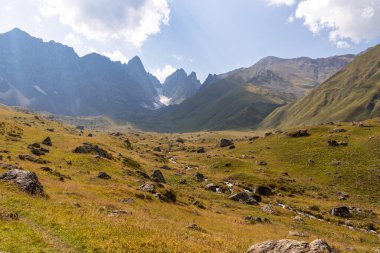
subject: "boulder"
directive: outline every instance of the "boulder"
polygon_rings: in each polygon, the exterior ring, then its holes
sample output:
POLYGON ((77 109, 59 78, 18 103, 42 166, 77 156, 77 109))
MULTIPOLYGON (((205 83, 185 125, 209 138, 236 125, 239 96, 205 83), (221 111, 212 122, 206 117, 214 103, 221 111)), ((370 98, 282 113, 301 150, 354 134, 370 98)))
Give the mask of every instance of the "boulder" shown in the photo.
POLYGON ((52 146, 52 142, 50 137, 46 137, 42 142, 42 144, 49 146, 52 146))
POLYGON ((139 189, 142 191, 146 192, 155 193, 155 186, 153 184, 149 183, 145 183, 141 185, 139 189))
POLYGON ((91 144, 87 143, 83 143, 83 145, 76 148, 75 148, 73 152, 75 153, 82 154, 95 154, 100 156, 101 157, 112 160, 112 158, 111 154, 110 154, 105 150, 101 148, 96 145, 91 144))
POLYGON ((46 154, 43 150, 35 148, 32 148, 31 151, 32 154, 39 156, 45 155, 46 154))
POLYGON ((247 192, 241 192, 234 194, 229 197, 229 199, 236 201, 244 201, 248 200, 250 196, 249 195, 247 192))
POLYGON ((196 149, 196 153, 205 153, 205 148, 203 147, 199 147, 196 149))
POLYGON ((152 175, 151 176, 152 180, 159 183, 164 183, 166 182, 162 173, 160 170, 154 170, 152 175))
POLYGON ((268 196, 272 195, 272 191, 269 187, 263 186, 257 186, 256 188, 255 186, 254 193, 262 196, 268 196))
POLYGON ((161 150, 162 152, 161 147, 155 147, 154 146, 153 151, 157 152, 161 152, 161 150))
POLYGON ((266 204, 262 206, 262 210, 266 213, 274 215, 277 215, 277 211, 271 206, 273 205, 267 204, 266 204))
POLYGON ((178 138, 177 137, 176 142, 184 144, 185 140, 182 138, 178 138))
POLYGON ((347 146, 348 144, 348 142, 344 141, 339 141, 339 142, 335 140, 328 140, 327 142, 328 146, 334 147, 343 146, 347 146))
POLYGON ((205 232, 205 230, 200 227, 196 224, 191 224, 186 227, 188 229, 197 231, 201 232, 205 232))
POLYGON ((41 164, 45 164, 49 163, 49 162, 40 158, 37 158, 31 155, 25 154, 20 154, 18 159, 25 160, 36 163, 41 164))
POLYGON ((330 214, 337 217, 346 218, 350 218, 351 216, 350 211, 348 207, 343 206, 341 207, 332 208, 330 211, 330 214))
POLYGON ((107 180, 111 179, 111 176, 109 175, 105 172, 99 172, 98 176, 96 177, 98 178, 107 180))
POLYGON ((176 202, 176 196, 175 192, 171 189, 167 190, 166 190, 162 193, 156 193, 155 195, 159 200, 167 202, 172 202, 172 203, 176 202))
POLYGON ((33 144, 29 144, 28 147, 29 148, 39 148, 42 146, 38 143, 31 143, 33 144))
POLYGON ((137 169, 136 174, 141 177, 146 179, 150 179, 149 175, 144 172, 145 171, 138 170, 137 169))
POLYGON ((226 147, 234 145, 234 144, 232 140, 225 139, 221 139, 220 142, 219 146, 223 148, 224 147, 226 147))
POLYGON ((217 192, 220 187, 219 186, 212 183, 208 184, 205 186, 205 189, 210 191, 217 192))
POLYGON ((199 201, 196 200, 191 204, 201 209, 205 209, 205 206, 199 201))
POLYGON ((342 133, 347 131, 347 130, 340 128, 333 128, 335 129, 331 129, 327 132, 330 133, 342 133))
POLYGON ((263 223, 270 224, 271 224, 271 222, 268 218, 264 218, 251 216, 247 216, 243 219, 247 222, 251 224, 263 223))
POLYGON ((27 193, 31 195, 44 195, 44 191, 43 187, 39 181, 37 175, 33 172, 17 169, 12 169, 0 175, 0 179, 10 182, 15 183, 22 190, 27 193))
POLYGON ((283 239, 284 240, 275 241, 273 240, 253 245, 248 249, 247 253, 331 253, 332 251, 331 247, 324 241, 319 239, 312 242, 310 244, 306 242, 293 240, 283 239))
POLYGON ((195 177, 198 182, 203 182, 205 179, 204 175, 198 172, 196 172, 195 177))
POLYGON ((257 161, 256 164, 260 166, 266 166, 267 164, 267 162, 263 161, 257 161))
POLYGON ((291 137, 295 138, 302 137, 310 136, 310 134, 308 132, 308 130, 294 130, 296 131, 288 132, 285 134, 289 137, 291 137))

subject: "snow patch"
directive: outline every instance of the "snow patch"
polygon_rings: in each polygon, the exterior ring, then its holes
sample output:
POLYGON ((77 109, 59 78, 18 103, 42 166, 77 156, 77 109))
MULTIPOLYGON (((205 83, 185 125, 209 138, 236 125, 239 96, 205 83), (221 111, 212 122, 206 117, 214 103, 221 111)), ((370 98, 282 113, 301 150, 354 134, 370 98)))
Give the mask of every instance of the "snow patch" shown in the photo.
POLYGON ((159 101, 166 106, 169 106, 170 104, 171 98, 169 98, 163 95, 160 95, 159 97, 159 101))
POLYGON ((47 95, 47 93, 41 88, 37 85, 33 85, 33 86, 36 90, 44 95, 47 95))

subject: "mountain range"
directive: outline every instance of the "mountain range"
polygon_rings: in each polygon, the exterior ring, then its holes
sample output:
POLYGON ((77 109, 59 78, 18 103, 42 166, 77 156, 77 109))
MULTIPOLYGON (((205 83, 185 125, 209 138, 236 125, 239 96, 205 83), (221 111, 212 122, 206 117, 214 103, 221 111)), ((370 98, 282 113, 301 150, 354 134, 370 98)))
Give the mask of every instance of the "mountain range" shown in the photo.
MULTIPOLYGON (((146 71, 140 57, 134 57, 126 64, 115 62, 101 55, 94 53, 80 57, 71 48, 52 41, 44 42, 40 39, 35 38, 18 29, 0 35, 0 101, 8 105, 29 107, 34 109, 58 114, 78 116, 103 115, 111 116, 117 118, 120 114, 125 118, 134 113, 142 111, 156 109, 165 105, 160 102, 159 93, 162 86, 156 77, 146 71)), ((176 101, 185 99, 188 94, 185 90, 176 92, 173 87, 167 93, 176 101), (179 93, 180 99, 174 96, 179 93)))
POLYGON ((128 122, 143 130, 166 132, 184 132, 206 130, 217 130, 257 128, 278 128, 321 123, 328 121, 346 121, 367 119, 379 114, 379 81, 380 52, 379 45, 358 55, 345 55, 314 59, 304 57, 285 59, 271 56, 264 58, 250 67, 237 69, 223 74, 210 74, 202 85, 194 71, 188 74, 182 69, 177 70, 162 83, 146 70, 140 58, 136 56, 126 64, 111 61, 109 58, 93 52, 80 58, 72 48, 53 41, 45 42, 18 29, 0 35, 0 102, 7 105, 27 107, 35 110, 70 116, 91 116, 106 115, 122 123, 128 122))
POLYGON ((133 119, 135 124, 140 128, 153 131, 174 132, 183 132, 205 130, 218 130, 254 128, 266 118, 275 109, 292 102, 310 90, 330 77, 354 59, 355 55, 343 55, 326 58, 314 59, 305 57, 290 59, 283 59, 275 57, 266 57, 251 67, 238 69, 224 74, 216 75, 209 75, 200 89, 195 95, 190 97, 181 104, 157 110, 147 116, 133 119))

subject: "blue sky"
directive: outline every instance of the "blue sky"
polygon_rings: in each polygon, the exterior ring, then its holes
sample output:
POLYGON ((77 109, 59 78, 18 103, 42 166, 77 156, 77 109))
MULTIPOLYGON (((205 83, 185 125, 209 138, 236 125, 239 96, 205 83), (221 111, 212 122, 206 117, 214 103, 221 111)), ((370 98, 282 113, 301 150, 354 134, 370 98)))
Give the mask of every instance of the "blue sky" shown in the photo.
POLYGON ((127 61, 135 55, 140 55, 147 70, 157 75, 162 79, 176 68, 183 68, 189 73, 194 70, 202 81, 210 73, 222 73, 238 68, 251 66, 260 59, 270 55, 287 58, 305 56, 316 58, 349 53, 357 53, 380 42, 380 30, 377 26, 380 22, 380 0, 115 0, 111 1, 107 0, 0 0, 2 7, 0 11, 0 33, 17 27, 45 40, 53 40, 72 46, 81 55, 93 52, 104 54, 115 60, 127 61))

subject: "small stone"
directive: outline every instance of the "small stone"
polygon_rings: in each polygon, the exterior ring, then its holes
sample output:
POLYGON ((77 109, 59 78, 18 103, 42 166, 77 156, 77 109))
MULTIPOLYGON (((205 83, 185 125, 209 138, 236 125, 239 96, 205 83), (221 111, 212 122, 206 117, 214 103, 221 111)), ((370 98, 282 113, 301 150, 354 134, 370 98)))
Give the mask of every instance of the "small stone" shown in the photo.
POLYGON ((98 178, 107 180, 111 179, 111 176, 109 175, 105 172, 99 172, 98 176, 96 177, 98 178))
POLYGON ((50 137, 46 137, 42 142, 42 144, 49 146, 52 146, 52 142, 50 137))

